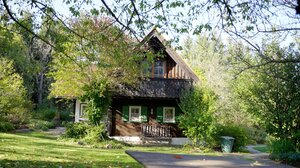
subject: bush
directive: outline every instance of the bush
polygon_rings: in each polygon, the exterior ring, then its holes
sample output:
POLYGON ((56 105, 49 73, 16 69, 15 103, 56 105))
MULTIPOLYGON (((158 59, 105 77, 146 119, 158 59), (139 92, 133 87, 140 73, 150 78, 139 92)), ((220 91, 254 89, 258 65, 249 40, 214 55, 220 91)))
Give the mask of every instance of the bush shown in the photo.
POLYGON ((210 90, 201 86, 195 86, 192 90, 184 93, 180 98, 180 102, 179 106, 183 113, 179 118, 179 126, 183 131, 184 135, 191 139, 194 145, 200 145, 204 146, 211 145, 212 140, 212 136, 215 130, 215 121, 213 117, 213 114, 215 110, 215 106, 216 98, 214 93, 210 90))
POLYGON ((11 131, 15 129, 13 124, 9 122, 3 121, 1 121, 0 124, 0 132, 6 132, 11 131))
POLYGON ((51 106, 46 104, 46 103, 43 104, 37 107, 36 111, 34 113, 34 118, 40 119, 43 120, 51 121, 55 118, 57 109, 55 107, 51 107, 51 106))
MULTIPOLYGON (((1 121, 9 122, 13 124, 17 127, 19 127, 28 121, 30 115, 31 107, 32 105, 27 96, 27 92, 24 86, 22 77, 18 74, 14 68, 14 63, 10 60, 7 59, 0 56, 0 112, 0 116, 2 119, 1 121)), ((7 130, 10 124, 6 123, 1 125, 7 130)))
POLYGON ((293 142, 291 140, 287 139, 279 139, 275 140, 272 140, 270 144, 269 143, 271 155, 270 153, 270 159, 274 160, 281 161, 294 165, 298 165, 299 167, 300 161, 300 155, 299 151, 297 151, 295 146, 293 142))
POLYGON ((84 141, 89 144, 95 144, 100 142, 106 139, 107 139, 107 137, 105 133, 105 130, 104 125, 101 125, 97 126, 92 126, 87 129, 87 133, 85 137, 84 136, 84 141))
POLYGON ((60 113, 60 120, 63 121, 70 121, 74 118, 70 115, 72 114, 70 111, 66 110, 62 111, 60 113))
POLYGON ((106 134, 104 125, 94 126, 89 125, 86 123, 81 122, 79 123, 67 123, 66 126, 66 130, 63 136, 63 138, 71 138, 79 140, 90 145, 96 145, 97 147, 97 143, 102 142, 108 139, 107 135, 106 134))
POLYGON ((218 124, 216 133, 214 136, 215 141, 216 141, 218 146, 220 146, 220 137, 223 136, 229 136, 235 138, 233 146, 233 151, 238 151, 242 150, 242 147, 246 146, 249 140, 247 132, 245 129, 245 128, 235 125, 219 125, 218 124))
POLYGON ((296 148, 291 140, 287 139, 283 139, 285 140, 275 140, 271 141, 270 146, 270 152, 274 154, 285 153, 294 153, 296 152, 296 148))
POLYGON ((266 131, 264 129, 252 127, 247 127, 245 128, 249 136, 249 142, 253 144, 264 144, 266 143, 267 135, 266 131))
POLYGON ((30 127, 28 128, 37 129, 41 129, 45 131, 52 128, 55 128, 55 123, 53 122, 47 121, 36 119, 31 119, 28 126, 30 127))
POLYGON ((88 129, 88 124, 80 122, 81 123, 67 123, 66 126, 66 130, 63 136, 66 138, 72 138, 79 139, 85 137, 87 133, 88 129))

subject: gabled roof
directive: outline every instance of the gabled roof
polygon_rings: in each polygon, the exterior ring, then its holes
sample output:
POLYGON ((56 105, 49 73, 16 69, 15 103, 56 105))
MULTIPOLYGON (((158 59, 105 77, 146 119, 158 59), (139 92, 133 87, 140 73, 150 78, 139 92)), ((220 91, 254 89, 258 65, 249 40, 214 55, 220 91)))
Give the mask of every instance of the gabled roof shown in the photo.
POLYGON ((147 43, 150 39, 155 38, 157 38, 159 41, 164 47, 165 52, 182 68, 189 77, 193 79, 193 81, 197 82, 200 81, 198 77, 194 72, 188 65, 178 54, 176 51, 167 45, 167 41, 165 39, 158 30, 154 28, 142 41, 141 43, 143 44, 147 43))

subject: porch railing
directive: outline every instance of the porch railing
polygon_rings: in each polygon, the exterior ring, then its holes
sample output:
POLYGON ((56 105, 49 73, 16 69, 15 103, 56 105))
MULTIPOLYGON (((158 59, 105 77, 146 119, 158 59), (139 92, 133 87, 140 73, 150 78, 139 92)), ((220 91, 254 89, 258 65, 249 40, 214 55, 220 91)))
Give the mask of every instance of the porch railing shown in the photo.
POLYGON ((154 125, 143 124, 141 128, 142 136, 145 137, 162 138, 171 138, 171 128, 170 126, 166 126, 154 125))

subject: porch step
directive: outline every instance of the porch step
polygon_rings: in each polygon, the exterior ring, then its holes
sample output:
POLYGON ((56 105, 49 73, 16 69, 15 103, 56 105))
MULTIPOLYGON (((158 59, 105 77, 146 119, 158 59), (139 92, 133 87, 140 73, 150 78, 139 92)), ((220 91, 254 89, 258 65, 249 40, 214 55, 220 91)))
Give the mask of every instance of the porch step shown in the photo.
POLYGON ((142 137, 141 139, 143 144, 152 144, 165 145, 167 144, 168 146, 171 142, 172 138, 168 137, 142 137))

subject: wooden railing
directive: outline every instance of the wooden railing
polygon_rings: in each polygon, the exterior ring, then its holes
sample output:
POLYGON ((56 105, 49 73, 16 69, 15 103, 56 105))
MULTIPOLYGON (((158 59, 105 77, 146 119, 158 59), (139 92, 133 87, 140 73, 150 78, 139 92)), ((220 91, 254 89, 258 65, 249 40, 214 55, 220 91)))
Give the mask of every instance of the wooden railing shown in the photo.
POLYGON ((162 138, 171 138, 171 128, 170 126, 166 126, 154 125, 143 124, 141 127, 142 136, 145 137, 162 138))
POLYGON ((155 98, 179 98, 183 91, 192 89, 193 81, 189 79, 163 79, 155 78, 153 79, 147 79, 143 80, 139 85, 133 86, 119 85, 118 92, 114 94, 116 95, 114 96, 126 96, 134 97, 155 98))

